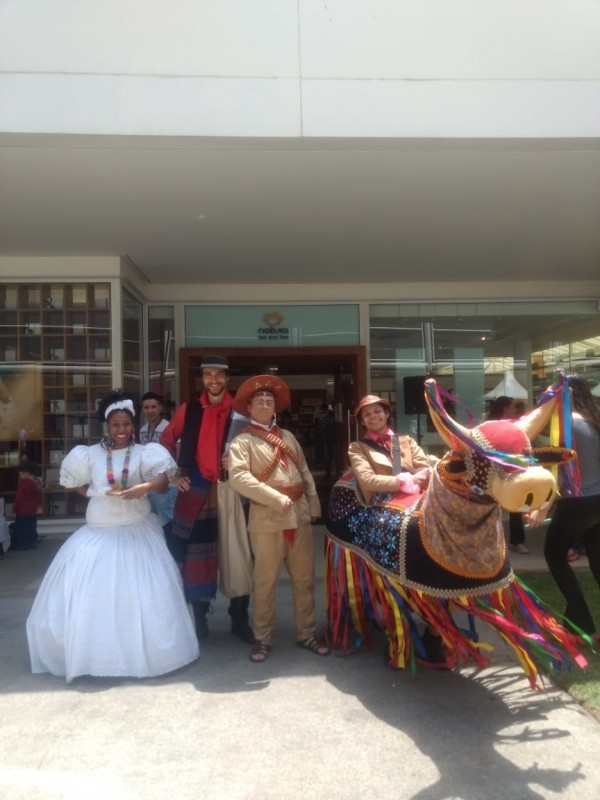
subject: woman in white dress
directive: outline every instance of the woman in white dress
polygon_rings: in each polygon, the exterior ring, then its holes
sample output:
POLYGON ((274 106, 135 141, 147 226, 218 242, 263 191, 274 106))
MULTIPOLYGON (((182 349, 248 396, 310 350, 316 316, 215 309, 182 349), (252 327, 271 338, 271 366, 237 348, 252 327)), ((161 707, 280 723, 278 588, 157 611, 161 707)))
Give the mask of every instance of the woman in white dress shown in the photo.
POLYGON ((33 673, 48 672, 66 677, 67 682, 80 675, 133 677, 140 678, 161 675, 182 667, 199 657, 199 650, 192 620, 185 602, 180 574, 167 548, 158 518, 151 513, 148 492, 165 490, 168 473, 176 469, 176 464, 160 444, 137 445, 134 438, 134 407, 132 399, 114 392, 102 405, 100 411, 109 431, 100 444, 75 447, 62 462, 60 480, 62 486, 75 489, 89 498, 85 525, 76 531, 59 550, 42 582, 27 622, 27 632, 33 673))

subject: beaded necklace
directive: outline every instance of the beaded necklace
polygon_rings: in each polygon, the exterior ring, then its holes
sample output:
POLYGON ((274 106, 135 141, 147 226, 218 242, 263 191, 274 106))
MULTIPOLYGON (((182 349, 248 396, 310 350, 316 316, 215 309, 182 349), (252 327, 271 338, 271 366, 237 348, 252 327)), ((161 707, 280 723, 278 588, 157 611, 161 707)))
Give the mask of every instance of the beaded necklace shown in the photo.
POLYGON ((112 450, 108 449, 106 453, 106 464, 108 481, 112 488, 118 490, 124 490, 127 486, 129 474, 129 467, 131 452, 131 446, 128 446, 125 456, 120 482, 115 481, 113 469, 112 450))

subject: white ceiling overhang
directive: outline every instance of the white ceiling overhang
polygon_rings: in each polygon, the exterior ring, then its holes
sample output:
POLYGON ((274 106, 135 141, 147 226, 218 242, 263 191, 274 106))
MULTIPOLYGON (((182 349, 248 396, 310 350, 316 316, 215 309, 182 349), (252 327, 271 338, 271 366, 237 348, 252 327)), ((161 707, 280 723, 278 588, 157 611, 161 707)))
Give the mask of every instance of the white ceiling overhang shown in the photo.
POLYGON ((505 281, 596 281, 600 275, 600 140, 385 139, 203 139, 189 137, 59 136, 4 134, 0 136, 0 255, 116 255, 129 258, 151 284, 346 283, 505 281))

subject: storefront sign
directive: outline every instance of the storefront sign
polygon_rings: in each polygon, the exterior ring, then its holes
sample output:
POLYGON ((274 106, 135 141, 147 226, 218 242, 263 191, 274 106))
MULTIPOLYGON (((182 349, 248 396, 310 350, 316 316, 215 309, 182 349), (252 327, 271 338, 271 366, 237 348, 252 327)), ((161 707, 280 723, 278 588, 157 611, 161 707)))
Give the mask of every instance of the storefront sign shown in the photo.
POLYGON ((271 342, 276 341, 285 340, 286 343, 289 342, 289 328, 282 325, 285 317, 277 311, 269 311, 262 315, 262 321, 266 327, 262 327, 258 328, 257 336, 259 341, 263 340, 267 340, 271 342))
POLYGON ((185 312, 185 347, 213 346, 220 347, 326 346, 331 345, 355 346, 360 343, 358 305, 341 304, 337 305, 291 305, 272 307, 248 306, 187 306, 185 312))

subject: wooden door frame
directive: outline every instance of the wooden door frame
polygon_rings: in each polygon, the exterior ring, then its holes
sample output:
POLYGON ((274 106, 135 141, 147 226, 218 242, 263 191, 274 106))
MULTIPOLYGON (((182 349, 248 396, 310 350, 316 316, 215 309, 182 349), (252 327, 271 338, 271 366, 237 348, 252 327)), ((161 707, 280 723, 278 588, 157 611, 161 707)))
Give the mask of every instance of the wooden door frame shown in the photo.
POLYGON ((305 364, 317 368, 324 368, 330 365, 347 367, 353 378, 352 385, 353 407, 357 404, 360 398, 366 394, 367 380, 367 372, 366 349, 364 345, 353 346, 244 348, 185 347, 179 349, 179 379, 180 401, 187 401, 195 394, 195 380, 199 372, 199 366, 204 355, 222 355, 228 358, 232 373, 243 365, 244 371, 252 367, 251 374, 260 374, 268 370, 268 364, 284 362, 290 368, 298 368, 305 364))

